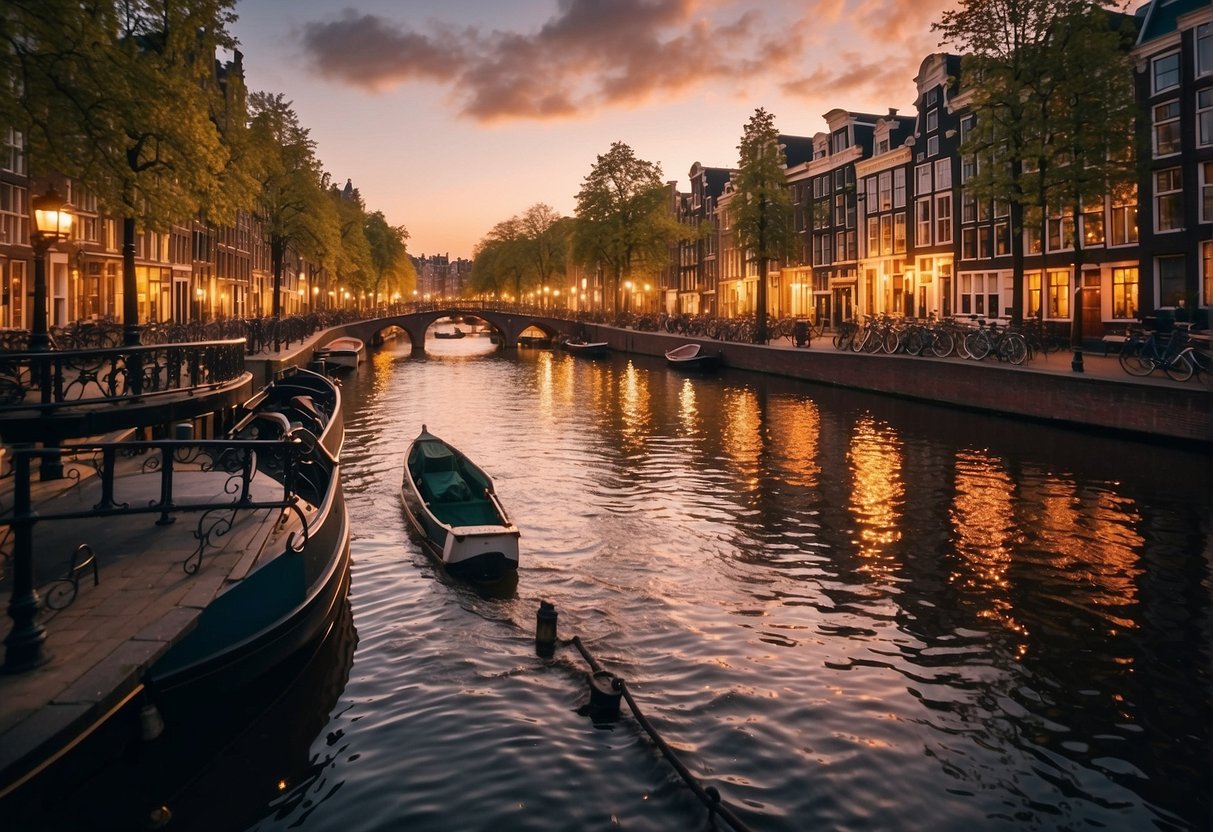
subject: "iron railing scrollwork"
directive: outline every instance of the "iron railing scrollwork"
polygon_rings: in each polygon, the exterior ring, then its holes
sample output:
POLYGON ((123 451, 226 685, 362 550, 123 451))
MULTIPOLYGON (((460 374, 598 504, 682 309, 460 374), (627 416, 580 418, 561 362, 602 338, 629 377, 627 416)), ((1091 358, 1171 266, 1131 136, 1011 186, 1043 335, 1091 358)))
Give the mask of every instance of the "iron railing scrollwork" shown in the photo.
MULTIPOLYGON (((52 449, 20 447, 11 450, 14 475, 12 505, 0 513, 0 539, 9 544, 6 562, 11 570, 11 600, 7 609, 14 625, 5 641, 5 671, 18 671, 36 666, 46 660, 41 648, 46 634, 38 615, 46 603, 40 598, 38 586, 45 586, 57 609, 70 603, 77 593, 80 562, 96 569, 97 560, 74 560, 66 580, 42 559, 35 563, 34 530, 50 522, 155 515, 155 525, 169 525, 184 513, 200 515, 192 536, 197 543, 181 563, 184 571, 191 576, 201 569, 205 552, 234 527, 240 515, 261 511, 278 512, 278 523, 293 514, 300 527, 289 534, 284 545, 289 551, 301 551, 308 539, 309 525, 299 487, 303 469, 323 468, 329 476, 338 476, 322 447, 294 436, 278 440, 164 440, 74 444, 52 449), (80 470, 91 469, 99 484, 99 499, 92 505, 79 508, 45 504, 34 507, 31 494, 31 468, 42 456, 60 453, 68 477, 77 479, 76 489, 85 481, 80 470), (200 493, 196 480, 193 489, 178 489, 184 476, 201 477, 206 498, 179 496, 200 493)), ((82 544, 90 556, 106 554, 99 540, 82 544)))

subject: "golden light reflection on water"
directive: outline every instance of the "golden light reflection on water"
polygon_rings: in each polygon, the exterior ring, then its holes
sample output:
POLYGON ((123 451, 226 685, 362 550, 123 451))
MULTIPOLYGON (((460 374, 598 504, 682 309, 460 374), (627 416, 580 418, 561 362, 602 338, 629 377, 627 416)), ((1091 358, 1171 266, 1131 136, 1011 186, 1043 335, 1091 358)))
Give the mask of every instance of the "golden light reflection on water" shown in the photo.
MULTIPOLYGON (((976 610, 979 617, 997 621, 1008 630, 1026 636, 1028 630, 1014 617, 1014 604, 1009 595, 1008 572, 1012 562, 1015 537, 1015 482, 1000 459, 976 451, 966 450, 955 454, 955 494, 951 511, 951 519, 956 551, 964 567, 953 572, 948 580, 981 598, 986 607, 976 610)), ((1027 646, 1021 641, 1016 651, 1022 655, 1027 646)))
POLYGON ((775 400, 769 405, 769 422, 774 453, 778 456, 783 477, 788 484, 805 487, 813 487, 817 485, 821 470, 818 462, 820 435, 820 414, 817 405, 812 400, 790 398, 775 400))
POLYGON ((699 418, 699 413, 696 398, 696 387, 689 378, 684 378, 678 392, 678 417, 683 432, 687 435, 697 434, 699 418))
POLYGON ((629 444, 641 444, 650 432, 652 416, 649 400, 649 374, 640 372, 635 365, 629 361, 620 379, 620 408, 622 420, 621 429, 622 438, 629 444))
POLYGON ((1035 483, 1029 482, 1022 491, 1030 543, 1048 562, 1057 576, 1072 589, 1068 592, 1055 592, 1057 601, 1072 607, 1097 611, 1109 629, 1139 627, 1139 623, 1129 617, 1114 615, 1112 610, 1132 607, 1138 603, 1138 586, 1143 570, 1140 562, 1145 541, 1135 528, 1141 519, 1134 501, 1104 489, 1082 490, 1071 478, 1047 474, 1035 483))
POLYGON ((901 539, 901 511, 904 505, 904 484, 901 471, 903 460, 900 441, 895 431, 889 426, 869 418, 862 418, 855 424, 848 453, 852 483, 850 494, 849 511, 859 525, 858 553, 866 559, 864 571, 883 573, 891 572, 897 566, 889 549, 890 545, 901 539))
POLYGON ((762 421, 756 396, 751 389, 731 389, 724 392, 720 406, 722 425, 722 448, 725 455, 739 466, 739 473, 745 477, 744 486, 753 487, 758 483, 756 474, 762 445, 762 421))

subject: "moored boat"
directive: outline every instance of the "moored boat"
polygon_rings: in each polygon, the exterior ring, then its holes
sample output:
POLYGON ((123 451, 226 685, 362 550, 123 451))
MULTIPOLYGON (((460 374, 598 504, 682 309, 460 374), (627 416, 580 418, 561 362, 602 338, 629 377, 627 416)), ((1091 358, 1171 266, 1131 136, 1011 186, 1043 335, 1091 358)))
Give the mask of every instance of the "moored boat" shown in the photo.
POLYGON ((517 572, 520 531, 510 520, 498 499, 489 476, 456 448, 430 433, 424 425, 406 452, 401 491, 405 512, 425 548, 454 575, 480 581, 495 581, 517 572))
POLYGON ((365 357, 365 345, 360 338, 343 336, 329 341, 317 354, 317 358, 322 358, 333 366, 355 370, 365 357))
MULTIPOLYGON (((325 375, 294 369, 269 385, 246 403, 229 438, 298 444, 298 452, 281 457, 262 451, 255 461, 261 489, 249 488, 253 499, 279 498, 286 506, 266 520, 274 526, 259 552, 248 553, 243 575, 228 575, 228 586, 204 608, 194 629, 150 667, 145 680, 159 693, 213 678, 230 687, 256 677, 321 636, 334 619, 349 590, 349 525, 340 478, 339 459, 345 436, 339 389, 325 375)), ((213 507, 219 522, 230 506, 219 502, 213 507)))
POLYGON ((610 347, 608 343, 603 341, 591 342, 580 339, 571 339, 564 342, 562 346, 568 353, 588 358, 606 358, 610 352, 610 347))
POLYGON ((665 357, 668 365, 683 370, 691 370, 705 372, 716 371, 722 362, 720 351, 707 353, 699 343, 689 343, 665 352, 665 357))
POLYGON ((434 337, 440 339, 458 339, 466 337, 467 333, 456 326, 452 331, 438 330, 434 331, 434 337))

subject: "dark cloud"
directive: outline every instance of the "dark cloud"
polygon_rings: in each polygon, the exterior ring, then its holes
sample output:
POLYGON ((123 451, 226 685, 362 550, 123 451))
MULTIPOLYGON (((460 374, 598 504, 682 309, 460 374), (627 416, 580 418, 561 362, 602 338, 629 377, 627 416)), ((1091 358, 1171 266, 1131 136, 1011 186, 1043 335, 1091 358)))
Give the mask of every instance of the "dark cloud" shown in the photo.
POLYGON ((447 84, 465 115, 481 120, 565 117, 604 106, 641 102, 653 96, 682 92, 704 83, 742 85, 748 78, 785 76, 806 48, 799 28, 764 19, 758 12, 741 13, 722 23, 707 14, 723 5, 716 0, 560 0, 555 16, 534 33, 524 34, 435 27, 421 33, 376 16, 348 10, 335 19, 307 24, 300 34, 312 71, 325 78, 376 92, 411 81, 447 84))

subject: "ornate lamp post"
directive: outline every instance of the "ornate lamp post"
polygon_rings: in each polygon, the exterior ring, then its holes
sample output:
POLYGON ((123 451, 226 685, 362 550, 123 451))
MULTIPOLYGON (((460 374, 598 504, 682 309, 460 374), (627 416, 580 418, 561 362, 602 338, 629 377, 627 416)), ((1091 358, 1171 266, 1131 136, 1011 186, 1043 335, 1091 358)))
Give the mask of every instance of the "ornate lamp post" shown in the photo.
MULTIPOLYGON (((46 254, 52 244, 65 241, 69 238, 74 216, 67 204, 52 187, 43 195, 31 199, 34 227, 31 233, 31 243, 35 256, 33 317, 29 346, 30 352, 44 352, 50 349, 47 314, 47 295, 46 254)), ((44 366, 49 370, 49 363, 44 366)))

